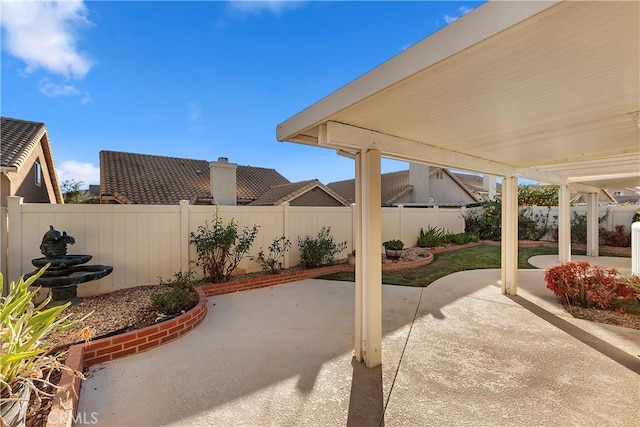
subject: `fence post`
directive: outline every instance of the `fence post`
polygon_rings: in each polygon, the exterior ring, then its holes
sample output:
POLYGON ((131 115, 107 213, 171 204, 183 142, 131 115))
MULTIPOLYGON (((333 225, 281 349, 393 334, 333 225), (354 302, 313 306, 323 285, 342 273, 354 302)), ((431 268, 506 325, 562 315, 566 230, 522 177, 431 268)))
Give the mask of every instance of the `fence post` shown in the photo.
POLYGON ((22 274, 22 211, 23 198, 18 196, 7 196, 8 204, 7 210, 8 212, 8 236, 7 271, 8 277, 6 281, 8 283, 14 280, 18 280, 22 274))
MULTIPOLYGON (((285 202, 282 204, 283 230, 283 235, 290 239, 289 235, 290 233, 290 206, 289 202, 285 202)), ((283 268, 288 269, 290 266, 290 250, 286 252, 283 260, 284 264, 283 268)))
POLYGON ((640 222, 634 222, 631 227, 632 231, 631 235, 632 257, 632 275, 640 276, 640 222))
POLYGON ((466 232, 466 226, 465 222, 466 210, 467 210, 466 206, 462 206, 460 209, 460 215, 459 217, 461 221, 462 227, 462 232, 466 232))
POLYGON ((189 227, 189 200, 180 200, 179 204, 180 206, 180 240, 181 271, 185 272, 189 271, 190 260, 189 259, 190 240, 189 227))
POLYGON ((402 205, 398 205, 398 211, 399 231, 399 235, 400 233, 399 239, 404 242, 404 234, 405 236, 404 229, 404 220, 403 216, 404 212, 404 206, 402 205))

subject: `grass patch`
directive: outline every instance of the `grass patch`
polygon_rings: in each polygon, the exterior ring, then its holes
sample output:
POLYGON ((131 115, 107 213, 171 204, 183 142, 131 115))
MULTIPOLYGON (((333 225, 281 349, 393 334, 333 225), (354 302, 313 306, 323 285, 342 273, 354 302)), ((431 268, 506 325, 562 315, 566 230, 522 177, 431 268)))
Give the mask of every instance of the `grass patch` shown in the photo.
MULTIPOLYGON (((383 272, 382 279, 384 284, 425 287, 437 279, 458 271, 482 269, 500 268, 501 248, 498 246, 483 245, 433 255, 435 259, 431 264, 417 268, 383 272)), ((557 248, 549 247, 530 247, 526 248, 519 248, 519 255, 518 268, 525 269, 531 269, 536 268, 526 261, 531 257, 537 255, 549 255, 558 254, 557 248)), ((355 272, 339 272, 321 277, 322 279, 348 281, 355 281, 355 272)))

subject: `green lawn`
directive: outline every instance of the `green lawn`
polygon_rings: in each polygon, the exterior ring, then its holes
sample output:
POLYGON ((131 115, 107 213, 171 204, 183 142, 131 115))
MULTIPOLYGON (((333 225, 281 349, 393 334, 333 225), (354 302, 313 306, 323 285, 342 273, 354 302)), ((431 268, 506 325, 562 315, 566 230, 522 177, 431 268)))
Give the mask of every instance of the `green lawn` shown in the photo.
MULTIPOLYGON (((434 255, 434 261, 428 265, 412 269, 383 272, 383 284, 423 287, 427 286, 437 279, 458 271, 477 269, 483 269, 500 268, 501 248, 498 246, 482 245, 434 255)), ((526 261, 531 257, 537 255, 550 255, 559 253, 557 248, 543 247, 535 247, 533 248, 519 248, 519 257, 518 268, 527 269, 535 268, 526 261)), ((332 280, 355 281, 355 272, 340 272, 320 277, 320 278, 332 280)), ((574 251, 573 254, 580 254, 580 251, 574 251)))

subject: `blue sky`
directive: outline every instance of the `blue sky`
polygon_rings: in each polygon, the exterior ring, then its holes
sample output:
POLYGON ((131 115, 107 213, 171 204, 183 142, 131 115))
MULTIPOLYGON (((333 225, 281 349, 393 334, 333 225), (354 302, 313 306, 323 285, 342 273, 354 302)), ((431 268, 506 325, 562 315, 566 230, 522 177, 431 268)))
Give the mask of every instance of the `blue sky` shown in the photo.
MULTIPOLYGON (((1 115, 46 123, 60 180, 73 179, 89 184, 99 184, 99 150, 111 150, 208 160, 226 157, 238 164, 274 168, 292 181, 317 178, 326 183, 353 177, 353 163, 330 150, 276 142, 276 125, 478 6, 483 2, 431 1, 395 2, 286 2, 199 1, 195 2, 62 1, 1 2, 0 6, 2 31, 1 77, 1 115)), ((406 163, 384 161, 383 171, 405 169, 406 163)))

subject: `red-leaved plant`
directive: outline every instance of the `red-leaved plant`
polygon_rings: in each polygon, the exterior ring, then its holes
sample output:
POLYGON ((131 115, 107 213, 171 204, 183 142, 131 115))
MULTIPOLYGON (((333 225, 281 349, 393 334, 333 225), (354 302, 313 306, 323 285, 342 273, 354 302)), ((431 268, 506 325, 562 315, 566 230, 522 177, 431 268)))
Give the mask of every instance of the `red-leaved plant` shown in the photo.
POLYGON ((621 302, 629 302, 633 300, 633 291, 623 283, 616 282, 618 271, 614 269, 608 269, 598 266, 592 266, 587 262, 570 262, 548 269, 545 273, 545 279, 548 289, 552 290, 559 300, 571 304, 589 308, 593 307, 601 309, 618 309, 621 302))

